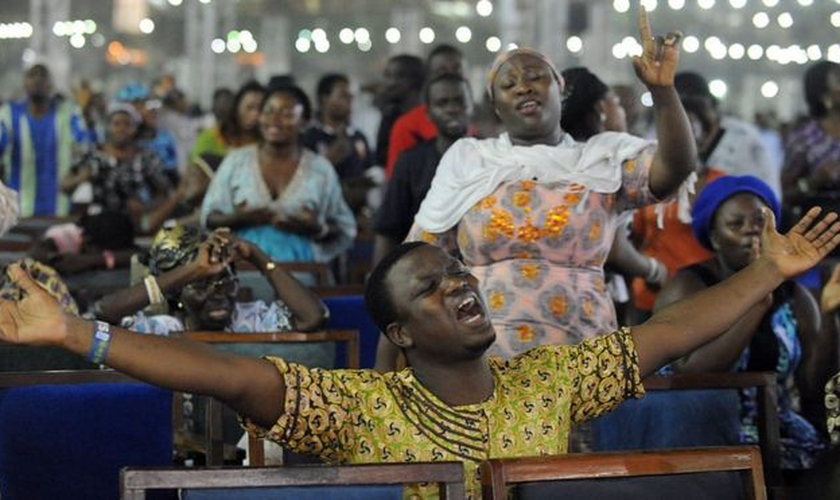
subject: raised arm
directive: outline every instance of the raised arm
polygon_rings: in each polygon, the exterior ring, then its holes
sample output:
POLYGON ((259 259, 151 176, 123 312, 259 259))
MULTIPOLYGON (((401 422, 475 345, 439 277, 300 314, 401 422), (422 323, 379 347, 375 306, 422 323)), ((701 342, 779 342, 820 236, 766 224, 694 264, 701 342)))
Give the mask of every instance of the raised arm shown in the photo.
POLYGON ((646 85, 652 96, 656 131, 658 143, 650 170, 650 188, 652 193, 661 199, 676 191, 679 186, 695 169, 698 156, 694 139, 688 119, 674 86, 674 77, 677 70, 679 58, 679 45, 682 34, 678 32, 671 32, 664 36, 656 36, 652 33, 645 8, 640 6, 639 15, 639 26, 643 55, 633 58, 634 69, 639 79, 646 85))
POLYGON ((718 337, 786 279, 790 278, 814 266, 840 243, 840 222, 836 222, 838 214, 830 213, 816 222, 821 209, 814 207, 784 236, 775 231, 775 219, 770 209, 764 208, 765 222, 761 238, 761 256, 744 269, 722 282, 668 307, 657 313, 647 322, 635 328, 633 334, 636 342, 641 374, 645 376, 664 364, 682 356, 718 337))
MULTIPOLYGON (((285 389, 282 377, 272 364, 262 359, 237 356, 216 350, 206 345, 177 338, 138 334, 121 328, 110 327, 110 340, 101 362, 140 380, 171 389, 209 395, 218 399, 262 426, 270 427, 282 413, 285 389)), ((59 346, 82 356, 88 355, 93 344, 94 324, 63 312, 55 300, 35 283, 19 265, 14 265, 10 271, 12 278, 25 291, 25 298, 17 302, 0 300, 0 341, 14 344, 59 346)))
POLYGON ((281 267, 277 266, 266 254, 255 245, 244 240, 233 238, 233 243, 236 253, 242 258, 248 261, 263 273, 266 278, 272 285, 278 297, 291 310, 294 329, 301 331, 313 331, 324 327, 329 316, 328 309, 318 296, 310 289, 306 287, 281 267))
MULTIPOLYGON (((225 266, 229 264, 232 256, 221 260, 213 250, 219 237, 215 232, 212 236, 202 243, 197 256, 186 265, 176 267, 159 275, 154 278, 164 295, 173 294, 181 289, 184 285, 215 275, 222 271, 225 266)), ((96 318, 112 323, 118 323, 123 317, 133 314, 150 305, 150 297, 144 282, 139 282, 131 287, 106 295, 95 304, 96 318)))
MULTIPOLYGON (((735 323, 722 334, 713 340, 690 352, 671 364, 675 372, 694 372, 729 371, 738 359, 742 352, 749 344, 764 315, 770 308, 773 299, 769 293, 765 298, 752 305, 735 323)), ((654 309, 654 313, 670 305, 686 299, 707 288, 703 282, 691 273, 681 273, 668 282, 657 297, 654 309)))

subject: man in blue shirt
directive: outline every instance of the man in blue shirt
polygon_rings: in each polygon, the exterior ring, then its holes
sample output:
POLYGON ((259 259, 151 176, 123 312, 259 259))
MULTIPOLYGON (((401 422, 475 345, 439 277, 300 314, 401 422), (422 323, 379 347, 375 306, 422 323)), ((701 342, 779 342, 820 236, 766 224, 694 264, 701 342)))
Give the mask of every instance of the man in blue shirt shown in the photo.
POLYGON ((3 160, 3 178, 9 187, 18 191, 20 195, 20 215, 24 217, 35 215, 66 215, 69 204, 59 189, 60 179, 70 168, 75 150, 87 144, 90 140, 81 114, 75 103, 54 95, 50 72, 44 65, 36 64, 25 72, 24 86, 27 97, 23 100, 5 104, 0 110, 0 154, 3 160))

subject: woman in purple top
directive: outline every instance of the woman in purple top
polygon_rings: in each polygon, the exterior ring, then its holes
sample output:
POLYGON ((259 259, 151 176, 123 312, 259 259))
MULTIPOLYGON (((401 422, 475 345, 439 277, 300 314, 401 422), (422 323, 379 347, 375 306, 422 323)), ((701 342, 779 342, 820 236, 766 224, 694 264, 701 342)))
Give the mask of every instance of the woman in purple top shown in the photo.
POLYGON ((785 147, 785 161, 782 174, 783 197, 786 205, 792 208, 791 220, 802 212, 802 207, 817 205, 829 208, 840 206, 840 64, 828 61, 821 61, 810 67, 804 76, 804 91, 809 110, 810 118, 794 130, 788 137, 785 147))

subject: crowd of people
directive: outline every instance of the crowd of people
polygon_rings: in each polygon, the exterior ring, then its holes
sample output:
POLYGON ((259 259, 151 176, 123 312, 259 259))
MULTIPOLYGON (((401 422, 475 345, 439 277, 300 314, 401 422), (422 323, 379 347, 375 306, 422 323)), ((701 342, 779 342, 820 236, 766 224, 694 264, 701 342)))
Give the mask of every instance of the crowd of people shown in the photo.
MULTIPOLYGON (((3 181, 18 194, 19 216, 70 216, 69 221, 48 230, 31 255, 63 274, 130 265, 135 236, 155 236, 142 258, 149 270, 136 284, 91 303, 84 321, 33 282, 34 260, 10 267, 7 284, 23 292, 0 301, 0 341, 57 346, 155 384, 215 396, 240 412, 248 430, 329 462, 463 460, 469 494, 477 494, 477 463, 484 458, 591 450, 588 421, 645 392, 640 380, 654 372, 770 371, 776 374, 783 466, 794 476, 817 465, 838 438, 838 324, 834 316, 840 306, 840 272, 826 259, 840 242, 837 195, 840 190, 840 64, 820 61, 803 76, 809 116, 772 136, 785 144, 782 159, 755 125, 725 114, 702 75, 679 68, 680 32, 655 37, 643 8, 638 19, 643 53, 632 61, 637 80, 652 94, 650 129, 640 132, 630 125, 617 90, 600 80, 596 68, 558 68, 548 55, 523 46, 500 54, 490 68, 482 101, 464 77, 467 62, 456 47, 439 45, 425 59, 404 53, 388 59, 375 98, 382 120, 374 138, 353 124, 353 83, 344 73, 325 73, 311 95, 287 77, 214 92, 211 124, 202 130, 183 119, 183 94, 173 87, 160 97, 144 84, 126 85, 108 103, 54 96, 48 67, 35 64, 24 76, 26 99, 0 108, 0 147, 3 181), (348 282, 344 260, 361 237, 369 240, 373 249, 365 296, 367 310, 381 331, 375 371, 319 370, 330 363, 318 354, 259 348, 231 355, 166 335, 175 330, 312 331, 323 327, 329 314, 319 297, 277 263, 314 262, 330 264, 337 283, 348 282), (277 295, 274 302, 240 300, 234 262, 240 260, 261 271, 277 295), (477 122, 479 105, 493 111, 493 126, 477 122), (823 273, 816 282, 797 279, 814 266, 823 273)), ((740 399, 742 443, 757 443, 755 394, 744 391, 740 399)))

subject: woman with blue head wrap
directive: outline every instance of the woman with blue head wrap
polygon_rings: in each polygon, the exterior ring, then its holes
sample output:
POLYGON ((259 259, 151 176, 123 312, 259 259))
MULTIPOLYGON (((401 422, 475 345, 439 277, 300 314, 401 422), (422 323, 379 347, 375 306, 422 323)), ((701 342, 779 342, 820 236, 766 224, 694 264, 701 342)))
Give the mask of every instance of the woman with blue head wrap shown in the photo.
MULTIPOLYGON (((824 425, 823 388, 830 375, 831 365, 820 353, 831 352, 829 335, 819 335, 819 310, 810 292, 793 280, 784 283, 763 301, 757 304, 722 336, 673 363, 673 371, 680 372, 738 371, 770 371, 776 373, 779 420, 782 443, 782 465, 784 469, 803 469, 811 467, 824 446, 823 436, 816 430, 824 425), (796 405, 791 387, 795 387, 801 401, 800 406, 796 405)), ((692 230, 698 241, 715 254, 713 258, 683 269, 660 291, 655 309, 660 309, 723 281, 755 260, 761 252, 760 235, 767 218, 779 221, 780 203, 769 186, 755 176, 724 176, 708 184, 695 201, 692 211, 692 230)), ((741 442, 757 442, 755 393, 742 393, 741 398, 741 442)), ((698 314, 713 314, 715 311, 698 311, 698 314)))

